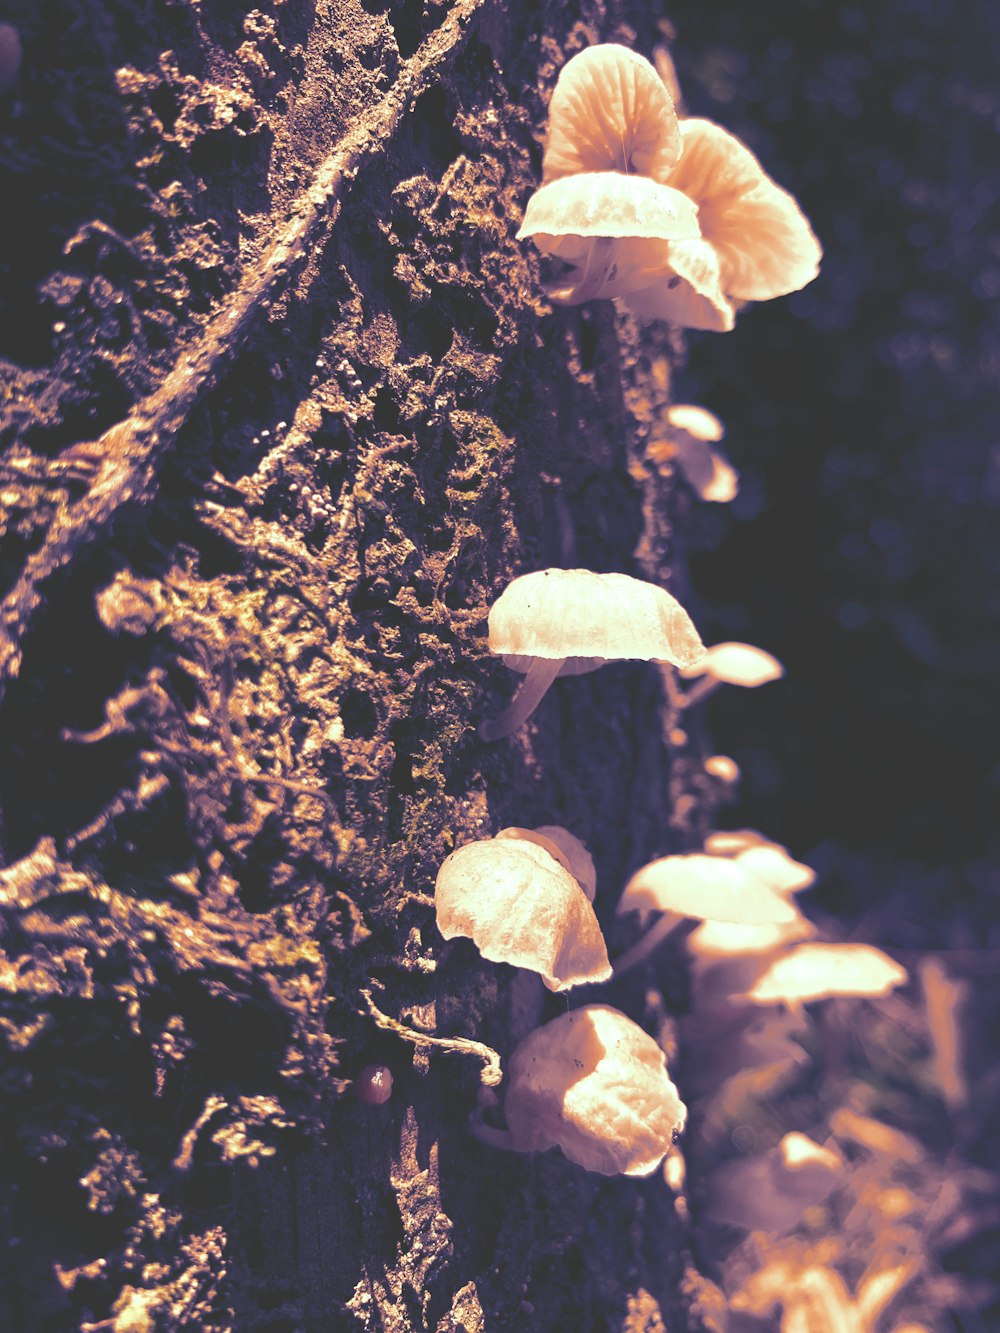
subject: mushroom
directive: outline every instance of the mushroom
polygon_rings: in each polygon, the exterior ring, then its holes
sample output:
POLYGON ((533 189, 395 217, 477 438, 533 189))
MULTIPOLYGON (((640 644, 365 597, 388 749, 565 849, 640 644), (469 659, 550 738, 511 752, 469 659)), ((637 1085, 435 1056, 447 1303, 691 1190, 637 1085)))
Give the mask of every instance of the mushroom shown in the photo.
POLYGON ((549 569, 516 577, 495 602, 489 614, 489 651, 504 658, 505 664, 526 677, 507 710, 497 719, 480 724, 479 738, 492 742, 513 732, 527 720, 557 676, 588 673, 613 660, 638 659, 683 666, 695 662, 705 650, 688 613, 672 595, 657 586, 618 573, 600 574, 585 570, 549 569))
POLYGON ((593 902, 596 894, 596 869, 592 856, 584 843, 572 833, 561 826, 545 825, 534 831, 538 834, 544 836, 556 845, 566 858, 569 870, 574 876, 590 901, 593 902))
POLYGON ((508 1063, 509 1085, 504 1104, 512 1148, 519 1151, 541 1151, 558 1146, 571 1161, 600 1174, 648 1175, 660 1163, 685 1121, 687 1111, 666 1071, 666 1056, 651 1036, 617 1009, 602 1005, 590 1005, 563 1015, 535 1030, 516 1047, 508 1063))
POLYGON ((747 925, 783 924, 795 921, 799 914, 784 896, 737 861, 699 853, 666 856, 639 868, 627 883, 618 906, 618 913, 637 909, 644 918, 652 912, 664 913, 660 921, 619 959, 613 973, 617 978, 643 960, 685 917, 747 925))
POLYGON ((729 503, 737 496, 740 478, 721 450, 714 448, 724 436, 724 427, 715 415, 698 405, 680 404, 669 407, 665 414, 666 431, 653 439, 647 447, 647 455, 656 463, 672 461, 699 498, 705 502, 729 503))
POLYGON ((713 1220, 749 1230, 763 1230, 776 1234, 787 1232, 797 1225, 806 1209, 821 1203, 829 1196, 844 1176, 844 1162, 835 1150, 821 1145, 802 1133, 792 1132, 785 1135, 776 1146, 760 1156, 728 1162, 711 1173, 705 1183, 705 1215, 713 1220))
POLYGON ((605 943, 591 904, 578 882, 543 845, 525 839, 521 829, 513 836, 477 840, 459 848, 445 859, 438 873, 435 889, 437 925, 445 940, 461 936, 471 938, 484 958, 537 972, 550 990, 560 991, 576 985, 607 980, 611 974, 605 943))
POLYGON ((669 245, 668 269, 656 283, 625 299, 625 305, 638 315, 666 320, 680 326, 724 331, 734 325, 734 302, 766 300, 798 290, 817 276, 822 249, 793 197, 767 176, 754 154, 734 136, 708 120, 691 117, 680 124, 684 151, 669 179, 672 186, 685 192, 698 205, 701 237, 669 245))
POLYGON ((752 986, 738 998, 754 1004, 798 1004, 837 996, 884 997, 909 978, 906 970, 879 949, 863 944, 810 942, 794 946, 775 959, 757 978, 752 986))
POLYGON ((703 658, 681 671, 685 678, 698 678, 684 699, 684 707, 689 708, 706 698, 724 683, 747 688, 755 688, 783 677, 785 673, 783 665, 769 653, 752 645, 735 642, 725 642, 708 647, 703 658))
POLYGON ((644 176, 664 182, 679 158, 681 147, 680 131, 671 96, 651 63, 625 46, 610 43, 594 45, 578 53, 563 66, 550 101, 548 133, 543 161, 543 178, 546 182, 583 172, 612 170, 631 176, 644 176))
POLYGON ((542 186, 530 197, 517 239, 531 238, 541 253, 553 256, 570 270, 545 285, 550 298, 562 304, 578 304, 588 300, 625 295, 649 284, 663 270, 667 241, 699 236, 697 210, 685 194, 645 177, 625 175, 613 170, 562 176, 542 186))
POLYGON ((753 830, 736 830, 710 833, 705 843, 705 851, 710 854, 734 859, 782 894, 798 893, 812 887, 816 879, 816 872, 809 866, 794 859, 785 848, 753 830))

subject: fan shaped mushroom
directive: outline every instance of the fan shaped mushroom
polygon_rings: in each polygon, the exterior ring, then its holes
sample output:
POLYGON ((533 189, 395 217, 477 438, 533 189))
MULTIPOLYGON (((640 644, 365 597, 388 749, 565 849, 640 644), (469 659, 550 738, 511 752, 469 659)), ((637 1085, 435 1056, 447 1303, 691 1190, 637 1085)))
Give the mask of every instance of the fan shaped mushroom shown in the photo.
POLYGON ((538 972, 549 990, 561 991, 578 984, 607 980, 611 972, 604 940, 590 901, 577 881, 543 845, 525 839, 519 829, 516 836, 477 840, 459 848, 445 859, 438 873, 435 889, 437 925, 446 940, 459 936, 471 938, 485 958, 538 972))
POLYGON ((734 136, 708 120, 693 118, 681 122, 682 156, 669 179, 672 186, 685 192, 698 205, 701 238, 670 244, 667 270, 657 282, 624 299, 627 307, 643 317, 663 319, 680 326, 724 331, 734 325, 734 302, 766 300, 801 289, 818 275, 821 247, 793 197, 767 176, 754 154, 734 136))
POLYGON ((563 1015, 535 1030, 516 1047, 508 1063, 509 1086, 503 1103, 513 1149, 537 1152, 558 1146, 566 1157, 591 1171, 603 1174, 646 1175, 656 1168, 686 1120, 686 1109, 667 1072, 665 1055, 653 1039, 619 1010, 603 1005, 590 1005, 563 1015))
POLYGON ((657 586, 619 573, 599 574, 584 570, 549 569, 517 577, 502 593, 489 612, 489 650, 503 657, 506 665, 526 676, 510 706, 498 719, 480 724, 479 737, 489 742, 510 734, 526 721, 557 676, 591 672, 613 660, 649 660, 681 666, 695 662, 703 652, 702 642, 687 612, 673 596, 657 586))
POLYGON ((665 181, 681 152, 680 130, 670 94, 651 63, 622 44, 596 44, 578 53, 563 66, 550 102, 548 132, 543 161, 543 178, 546 182, 582 172, 610 170, 665 181))

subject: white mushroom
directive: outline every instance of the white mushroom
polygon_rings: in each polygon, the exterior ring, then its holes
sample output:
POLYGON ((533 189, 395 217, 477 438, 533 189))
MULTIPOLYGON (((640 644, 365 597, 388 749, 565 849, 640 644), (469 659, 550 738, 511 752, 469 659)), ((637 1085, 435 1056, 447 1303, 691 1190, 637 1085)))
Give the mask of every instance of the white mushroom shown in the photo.
POLYGON ((628 48, 617 44, 598 44, 576 54, 562 67, 549 107, 549 124, 543 164, 543 178, 546 182, 582 172, 612 170, 631 176, 639 175, 664 182, 677 161, 681 148, 680 130, 670 95, 651 63, 628 48))
POLYGON ((520 1151, 539 1151, 558 1146, 566 1157, 587 1169, 602 1174, 647 1175, 657 1167, 685 1122, 687 1111, 667 1073, 665 1055, 654 1039, 618 1010, 604 1005, 590 1005, 563 1015, 530 1034, 513 1052, 508 1063, 509 1087, 503 1104, 510 1133, 510 1146, 520 1151))
POLYGON ((656 925, 619 959, 615 966, 615 977, 620 976, 645 958, 685 917, 747 925, 792 923, 799 915, 783 896, 736 861, 698 853, 660 858, 640 868, 627 883, 618 906, 619 913, 637 909, 644 917, 653 912, 664 914, 656 925))
POLYGON ((656 463, 668 461, 674 463, 700 500, 708 502, 729 503, 738 495, 739 476, 722 451, 716 447, 724 436, 724 427, 716 416, 702 407, 691 404, 678 404, 668 408, 665 414, 665 429, 654 436, 647 448, 647 454, 656 463))
POLYGON ((795 946, 775 959, 740 998, 755 1004, 796 1004, 839 996, 883 997, 908 979, 907 971, 883 952, 869 945, 809 942, 795 946))
POLYGON ((557 676, 588 673, 614 660, 649 660, 681 666, 696 661, 704 651, 699 635, 682 605, 664 589, 622 574, 599 574, 584 570, 547 569, 515 578, 495 602, 489 614, 489 649, 526 678, 508 709, 496 720, 480 724, 479 737, 489 742, 510 734, 526 721, 557 676))
POLYGON ((446 858, 438 873, 435 889, 437 925, 445 940, 461 936, 471 938, 484 958, 537 972, 550 990, 561 991, 575 985, 606 980, 612 974, 604 940, 591 904, 577 880, 544 847, 520 837, 499 837, 466 843, 446 858))
POLYGON ((684 707, 690 707, 706 698, 724 683, 745 688, 755 688, 782 678, 786 672, 782 663, 768 652, 748 644, 736 642, 724 642, 708 648, 703 658, 692 666, 682 669, 682 674, 687 678, 697 677, 696 683, 688 690, 684 703, 684 707))
POLYGON ((649 284, 662 270, 666 256, 665 242, 699 236, 697 211, 685 194, 642 176, 628 176, 612 170, 561 177, 542 186, 530 197, 517 239, 530 238, 542 253, 557 258, 569 271, 545 284, 550 297, 561 304, 578 304, 591 299, 623 296, 649 284))

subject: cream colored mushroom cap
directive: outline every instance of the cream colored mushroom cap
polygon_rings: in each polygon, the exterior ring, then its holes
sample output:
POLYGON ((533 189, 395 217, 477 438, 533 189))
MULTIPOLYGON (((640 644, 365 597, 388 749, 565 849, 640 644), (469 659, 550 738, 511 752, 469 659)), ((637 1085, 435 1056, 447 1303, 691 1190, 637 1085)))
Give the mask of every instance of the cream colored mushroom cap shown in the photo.
POLYGON ((670 426, 676 430, 681 431, 704 443, 718 443, 724 438, 725 428, 719 418, 702 406, 695 404, 675 404, 668 407, 665 415, 670 426))
POLYGON ((570 871, 578 882, 589 900, 593 903, 596 893, 596 869, 592 856, 584 843, 570 831, 561 826, 547 825, 537 828, 535 832, 546 837, 554 843, 567 859, 570 871))
POLYGON ((812 887, 816 880, 816 872, 809 866, 794 859, 785 847, 768 839, 754 830, 745 829, 711 833, 706 839, 705 850, 708 854, 734 859, 779 892, 785 894, 798 893, 812 887))
POLYGON ((582 983, 607 981, 612 971, 600 927, 590 903, 577 881, 541 845, 521 839, 485 839, 463 845, 445 859, 438 873, 435 889, 437 925, 446 940, 459 936, 471 938, 485 959, 538 972, 549 990, 560 991, 582 983))
POLYGON ((763 650, 748 644, 736 642, 726 642, 710 646, 701 660, 682 671, 686 677, 708 675, 724 683, 751 689, 783 677, 785 673, 783 665, 772 655, 763 650))
MULTIPOLYGON (((655 585, 618 573, 600 574, 585 570, 548 569, 516 577, 496 600, 489 614, 489 650, 506 658, 567 660, 564 673, 593 669, 607 661, 628 659, 651 660, 681 666, 698 661, 705 648, 687 612, 672 595, 655 585), (589 665, 573 665, 572 659, 582 659, 589 665)), ((529 663, 506 662, 512 669, 526 671, 529 663)))
POLYGON ((665 181, 681 152, 680 130, 670 94, 651 63, 625 46, 610 43, 592 46, 574 56, 562 67, 549 107, 549 127, 542 172, 546 181, 583 172, 611 170, 665 181))
POLYGON ((517 239, 535 238, 543 250, 542 237, 564 236, 672 240, 692 239, 699 236, 697 208, 686 194, 642 176, 627 176, 611 170, 562 177, 540 187, 529 199, 517 239))
POLYGON ((698 853, 664 857, 642 866, 626 883, 617 911, 637 910, 645 915, 651 912, 672 912, 699 919, 750 925, 791 923, 800 915, 784 897, 735 861, 698 853))
POLYGON ((534 1031, 516 1047, 508 1062, 509 1088, 503 1104, 514 1147, 521 1151, 539 1151, 558 1146, 566 1157, 587 1169, 602 1174, 644 1175, 654 1170, 672 1144, 674 1132, 683 1126, 687 1111, 666 1071, 666 1057, 653 1038, 617 1009, 602 1005, 589 1005, 559 1017, 534 1031))
POLYGON ((719 255, 722 291, 728 296, 741 300, 766 300, 800 289, 818 275, 821 247, 793 197, 766 174, 754 154, 734 136, 709 120, 690 118, 682 123, 683 152, 670 183, 687 194, 698 204, 702 235, 719 255))
POLYGON ((760 1004, 807 1002, 837 996, 882 997, 907 980, 908 975, 905 969, 877 948, 862 944, 804 943, 793 947, 775 959, 741 998, 760 1004))

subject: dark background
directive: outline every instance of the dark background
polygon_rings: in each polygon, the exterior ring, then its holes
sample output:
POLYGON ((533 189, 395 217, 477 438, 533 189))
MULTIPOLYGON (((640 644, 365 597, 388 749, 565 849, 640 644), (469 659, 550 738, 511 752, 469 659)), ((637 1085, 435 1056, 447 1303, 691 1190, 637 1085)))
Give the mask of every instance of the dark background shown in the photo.
POLYGON ((890 0, 879 5, 678 1, 670 10, 678 32, 673 50, 689 114, 712 117, 749 143, 775 178, 796 194, 826 249, 821 278, 798 295, 744 311, 733 335, 694 334, 675 397, 708 405, 728 425, 727 446, 742 475, 742 492, 732 507, 701 506, 693 516, 692 580, 702 600, 699 621, 707 640, 744 639, 775 652, 789 668, 785 682, 756 692, 725 690, 708 705, 713 743, 744 767, 742 798, 734 817, 789 843, 827 874, 819 900, 845 912, 905 890, 913 906, 881 933, 924 944, 939 930, 940 909, 961 922, 958 933, 985 943, 997 916, 996 809, 1000 786, 1000 723, 997 712, 1000 590, 1000 429, 996 386, 1000 362, 1000 228, 997 224, 1000 12, 995 6, 890 0))

